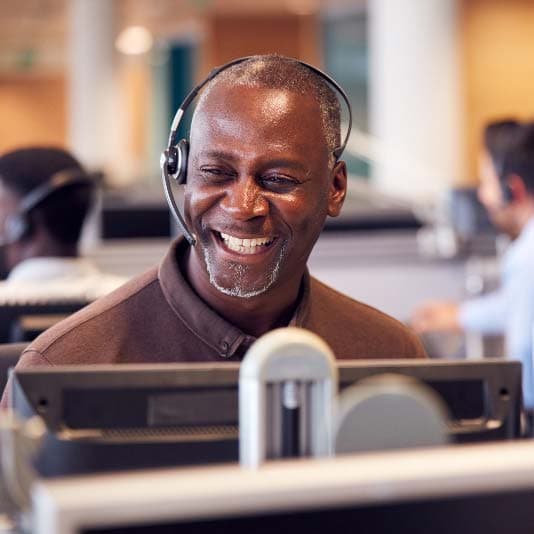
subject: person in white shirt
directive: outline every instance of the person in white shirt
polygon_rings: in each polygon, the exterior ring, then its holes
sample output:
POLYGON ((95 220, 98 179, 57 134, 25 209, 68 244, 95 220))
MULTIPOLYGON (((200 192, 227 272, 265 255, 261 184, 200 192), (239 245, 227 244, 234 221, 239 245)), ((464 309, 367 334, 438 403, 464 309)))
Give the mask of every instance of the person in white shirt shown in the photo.
POLYGON ((446 302, 431 302, 418 308, 412 318, 412 325, 418 332, 464 330, 484 333, 499 333, 505 335, 507 357, 521 361, 523 365, 523 390, 525 406, 530 412, 534 412, 534 242, 534 122, 517 128, 509 146, 501 161, 494 161, 494 172, 486 172, 481 177, 479 196, 495 226, 511 237, 513 241, 502 258, 500 288, 494 292, 462 303, 446 302))
POLYGON ((103 273, 88 260, 79 256, 79 242, 84 222, 93 204, 97 185, 93 178, 70 153, 58 148, 35 147, 16 150, 0 155, 0 276, 3 280, 0 284, 0 303, 21 302, 61 299, 93 300, 111 291, 125 282, 124 278, 103 273))

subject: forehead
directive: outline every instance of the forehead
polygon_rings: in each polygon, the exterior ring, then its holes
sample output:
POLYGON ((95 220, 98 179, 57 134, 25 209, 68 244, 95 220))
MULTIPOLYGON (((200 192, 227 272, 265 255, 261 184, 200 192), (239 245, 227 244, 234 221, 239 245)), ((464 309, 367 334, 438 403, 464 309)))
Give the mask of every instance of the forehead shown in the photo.
POLYGON ((300 94, 286 89, 249 86, 230 86, 222 84, 212 88, 209 94, 200 102, 193 119, 191 135, 192 144, 209 141, 211 143, 220 141, 245 143, 255 141, 266 144, 274 143, 318 149, 317 145, 325 144, 325 140, 319 105, 313 96, 300 94))

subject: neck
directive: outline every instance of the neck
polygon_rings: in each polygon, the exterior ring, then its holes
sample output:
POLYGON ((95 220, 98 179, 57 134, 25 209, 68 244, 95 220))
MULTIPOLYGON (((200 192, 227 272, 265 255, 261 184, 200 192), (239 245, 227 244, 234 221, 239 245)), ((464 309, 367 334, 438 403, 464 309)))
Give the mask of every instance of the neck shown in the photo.
POLYGON ((185 277, 198 296, 221 316, 248 335, 258 337, 275 328, 285 326, 289 323, 298 304, 300 289, 303 276, 302 272, 286 280, 282 283, 278 282, 262 294, 249 298, 243 298, 226 295, 214 287, 210 282, 202 262, 194 252, 189 248, 181 266, 185 277))

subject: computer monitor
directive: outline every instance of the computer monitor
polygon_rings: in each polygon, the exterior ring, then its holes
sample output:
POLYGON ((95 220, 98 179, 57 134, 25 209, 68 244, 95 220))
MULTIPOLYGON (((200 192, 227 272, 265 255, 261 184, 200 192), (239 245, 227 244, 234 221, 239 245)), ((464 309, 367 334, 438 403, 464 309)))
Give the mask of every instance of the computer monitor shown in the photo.
POLYGON ((118 365, 78 366, 28 369, 15 372, 12 393, 12 406, 20 416, 27 417, 37 414, 44 419, 48 432, 36 464, 38 472, 43 476, 53 476, 111 470, 238 461, 238 364, 158 364, 154 365, 118 365))
POLYGON ((444 400, 450 415, 450 433, 454 442, 465 443, 518 438, 521 434, 522 390, 521 385, 521 362, 500 359, 488 360, 464 360, 460 361, 442 360, 398 360, 369 362, 360 360, 344 361, 339 363, 340 391, 363 378, 382 373, 396 373, 416 378, 432 388, 444 400))
POLYGON ((107 192, 103 200, 103 206, 101 212, 100 228, 102 240, 113 239, 167 238, 171 236, 171 219, 167 205, 163 200, 161 194, 156 197, 145 191, 142 199, 139 193, 127 197, 119 193, 113 193, 107 192))
POLYGON ((267 534, 274 532, 343 532, 433 534, 513 533, 525 534, 534 532, 534 445, 530 440, 506 443, 467 445, 453 447, 363 454, 327 459, 309 459, 267 463, 257 470, 244 469, 234 466, 146 471, 38 481, 32 497, 35 534, 141 534, 186 532, 190 534, 213 534, 221 532, 267 534))
MULTIPOLYGON (((238 461, 238 363, 200 364, 183 364, 161 364, 78 366, 28 369, 15 372, 11 402, 17 414, 26 417, 37 414, 43 417, 49 432, 37 464, 41 476, 175 465, 188 465, 238 461)), ((452 441, 459 442, 512 439, 520 436, 521 402, 521 363, 512 361, 356 360, 338 361, 341 390, 364 378, 381 373, 397 373, 417 378, 428 384, 442 397, 451 415, 449 427, 452 441)))

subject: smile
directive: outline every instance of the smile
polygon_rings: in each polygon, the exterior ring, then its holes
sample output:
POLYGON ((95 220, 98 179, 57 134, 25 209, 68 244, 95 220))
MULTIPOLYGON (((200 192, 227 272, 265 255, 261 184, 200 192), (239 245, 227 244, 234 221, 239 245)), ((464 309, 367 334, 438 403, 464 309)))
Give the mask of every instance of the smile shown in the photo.
POLYGON ((274 238, 265 236, 253 238, 240 238, 221 232, 217 232, 227 248, 232 251, 237 253, 251 255, 261 253, 274 242, 274 238))

